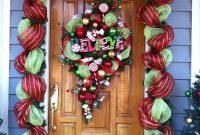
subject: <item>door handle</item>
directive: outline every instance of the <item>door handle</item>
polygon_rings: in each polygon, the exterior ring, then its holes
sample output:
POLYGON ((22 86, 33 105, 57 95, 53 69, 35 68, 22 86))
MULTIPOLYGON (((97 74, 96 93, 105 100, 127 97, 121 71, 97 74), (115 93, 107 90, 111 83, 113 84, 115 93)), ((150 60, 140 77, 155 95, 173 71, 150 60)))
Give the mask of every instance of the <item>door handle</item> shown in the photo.
POLYGON ((51 108, 50 106, 51 112, 51 130, 54 131, 55 131, 57 127, 56 126, 54 123, 54 115, 58 108, 58 97, 59 99, 58 94, 59 88, 57 83, 55 83, 51 85, 51 102, 50 100, 51 106, 50 104, 51 108))

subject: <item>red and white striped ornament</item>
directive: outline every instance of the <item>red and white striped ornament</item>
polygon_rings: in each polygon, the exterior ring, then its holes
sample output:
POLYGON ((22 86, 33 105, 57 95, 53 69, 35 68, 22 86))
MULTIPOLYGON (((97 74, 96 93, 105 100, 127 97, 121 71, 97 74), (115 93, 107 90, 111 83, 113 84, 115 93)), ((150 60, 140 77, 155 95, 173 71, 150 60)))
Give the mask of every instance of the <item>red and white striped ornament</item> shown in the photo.
POLYGON ((96 63, 92 63, 89 65, 89 69, 93 72, 96 72, 98 69, 98 65, 96 63))
POLYGON ((79 44, 76 44, 72 45, 72 51, 75 52, 79 52, 80 50, 80 45, 79 44))
POLYGON ((105 3, 103 3, 99 5, 99 10, 103 13, 104 13, 108 12, 109 8, 109 6, 105 3))

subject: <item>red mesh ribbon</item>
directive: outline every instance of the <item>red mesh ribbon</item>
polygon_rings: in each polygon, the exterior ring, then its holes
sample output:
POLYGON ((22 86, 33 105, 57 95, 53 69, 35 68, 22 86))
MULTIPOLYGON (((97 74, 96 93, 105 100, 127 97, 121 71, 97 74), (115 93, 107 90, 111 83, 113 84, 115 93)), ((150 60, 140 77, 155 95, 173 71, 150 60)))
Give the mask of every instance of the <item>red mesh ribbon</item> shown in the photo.
POLYGON ((148 97, 146 98, 145 98, 140 102, 139 107, 139 115, 140 123, 143 128, 147 130, 158 129, 160 128, 160 122, 157 121, 152 118, 151 112, 153 104, 154 103, 152 99, 148 97))
POLYGON ((44 79, 37 75, 28 74, 23 78, 22 83, 22 87, 25 92, 32 98, 37 101, 43 101, 45 92, 46 90, 46 85, 44 79))
POLYGON ((15 104, 14 110, 17 120, 18 126, 21 128, 25 128, 27 127, 27 123, 30 110, 30 105, 32 104, 31 100, 28 99, 20 101, 15 104))
POLYGON ((149 40, 148 39, 148 44, 154 49, 157 51, 159 51, 165 48, 169 47, 174 39, 174 35, 173 28, 171 26, 167 25, 166 25, 164 26, 163 27, 164 33, 160 34, 156 36, 155 36, 149 40))
POLYGON ((26 72, 25 65, 26 60, 28 56, 28 52, 26 51, 23 52, 19 55, 16 57, 14 64, 15 69, 20 73, 21 73, 21 74, 26 72))
POLYGON ((137 15, 139 19, 142 23, 146 24, 152 27, 158 27, 160 25, 159 14, 154 5, 144 5, 140 7, 139 10, 138 14, 137 15))
POLYGON ((172 91, 174 87, 175 83, 175 82, 171 74, 165 71, 161 71, 158 75, 156 75, 151 84, 150 88, 148 90, 150 96, 153 97, 164 97, 169 96, 169 95, 172 91))
POLYGON ((172 128, 168 125, 163 126, 163 130, 162 128, 163 132, 163 135, 174 135, 172 128))
POLYGON ((43 127, 39 126, 32 126, 29 130, 29 135, 47 135, 47 133, 45 129, 43 127))
POLYGON ((29 50, 30 51, 37 48, 41 45, 44 40, 45 34, 46 33, 44 28, 43 28, 42 24, 34 24, 30 26, 21 33, 18 37, 18 39, 21 45, 25 50, 29 50))
POLYGON ((155 53, 155 54, 151 52, 148 52, 144 54, 143 53, 142 60, 145 66, 151 69, 164 70, 165 68, 165 61, 161 54, 159 53, 155 53))
POLYGON ((30 19, 47 21, 47 9, 41 0, 25 0, 23 6, 25 17, 29 18, 30 19))
POLYGON ((63 40, 62 41, 62 51, 63 53, 67 44, 70 40, 70 37, 69 36, 65 36, 63 40))
POLYGON ((157 6, 167 4, 171 4, 174 0, 150 0, 150 3, 152 4, 159 5, 157 6))

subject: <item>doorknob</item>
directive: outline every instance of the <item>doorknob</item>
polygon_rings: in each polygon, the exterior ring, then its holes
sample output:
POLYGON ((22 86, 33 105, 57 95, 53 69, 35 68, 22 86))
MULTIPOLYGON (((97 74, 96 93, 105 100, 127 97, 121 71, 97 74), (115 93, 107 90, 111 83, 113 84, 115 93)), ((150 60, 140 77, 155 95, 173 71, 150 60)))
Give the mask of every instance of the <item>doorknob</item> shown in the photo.
POLYGON ((51 104, 50 106, 51 112, 51 130, 54 131, 56 130, 56 125, 54 123, 54 113, 57 111, 58 107, 58 92, 59 88, 57 83, 55 83, 51 85, 51 102, 50 100, 51 104))

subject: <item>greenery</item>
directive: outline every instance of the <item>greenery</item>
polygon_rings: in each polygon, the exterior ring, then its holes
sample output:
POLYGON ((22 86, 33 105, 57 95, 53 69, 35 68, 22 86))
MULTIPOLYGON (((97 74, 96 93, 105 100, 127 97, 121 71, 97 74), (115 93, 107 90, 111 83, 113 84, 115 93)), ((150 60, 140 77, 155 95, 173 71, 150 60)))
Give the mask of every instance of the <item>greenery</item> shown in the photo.
POLYGON ((190 105, 190 109, 186 110, 185 109, 186 113, 185 122, 188 124, 186 125, 188 126, 184 127, 183 132, 182 134, 187 135, 200 135, 200 75, 198 75, 196 76, 197 80, 194 83, 192 88, 191 89, 186 91, 185 94, 189 99, 190 105))

